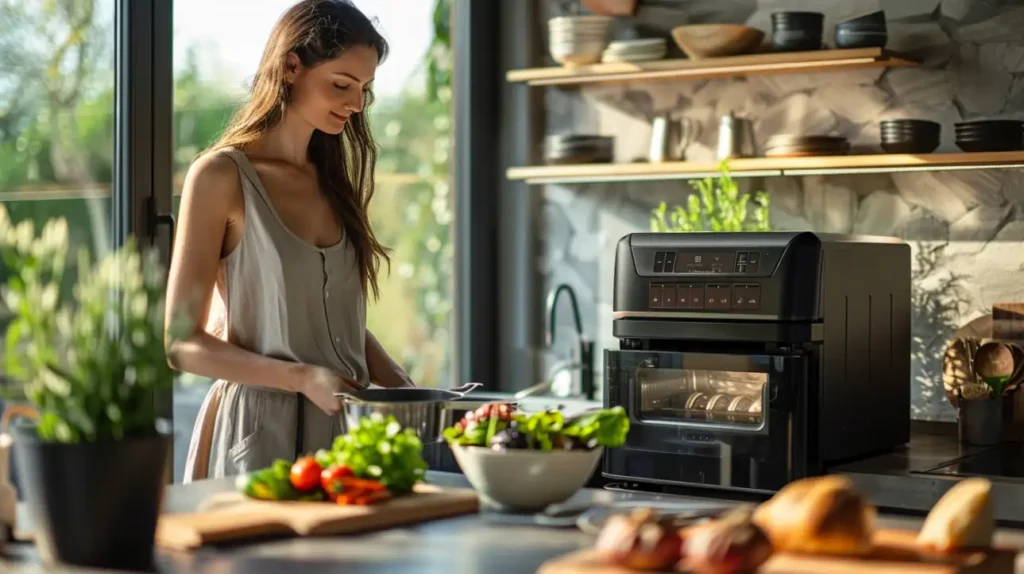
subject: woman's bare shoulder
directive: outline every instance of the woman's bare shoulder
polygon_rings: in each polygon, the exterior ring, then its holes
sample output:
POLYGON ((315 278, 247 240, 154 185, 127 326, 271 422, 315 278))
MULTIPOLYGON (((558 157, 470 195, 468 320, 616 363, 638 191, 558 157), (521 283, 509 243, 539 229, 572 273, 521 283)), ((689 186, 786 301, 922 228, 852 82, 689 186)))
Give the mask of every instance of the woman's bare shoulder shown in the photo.
POLYGON ((190 199, 190 203, 213 207, 217 204, 224 206, 230 206, 239 203, 242 198, 241 182, 238 167, 234 160, 225 153, 214 151, 204 154, 196 159, 189 168, 182 193, 184 197, 190 199))

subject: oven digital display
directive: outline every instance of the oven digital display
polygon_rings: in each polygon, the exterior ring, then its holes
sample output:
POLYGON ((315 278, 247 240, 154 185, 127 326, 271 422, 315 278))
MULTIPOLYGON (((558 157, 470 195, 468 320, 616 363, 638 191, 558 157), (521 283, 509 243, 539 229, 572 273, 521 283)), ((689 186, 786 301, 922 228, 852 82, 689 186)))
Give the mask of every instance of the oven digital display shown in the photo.
POLYGON ((701 274, 712 273, 731 273, 734 269, 736 258, 736 252, 678 252, 676 256, 675 273, 697 273, 701 274))

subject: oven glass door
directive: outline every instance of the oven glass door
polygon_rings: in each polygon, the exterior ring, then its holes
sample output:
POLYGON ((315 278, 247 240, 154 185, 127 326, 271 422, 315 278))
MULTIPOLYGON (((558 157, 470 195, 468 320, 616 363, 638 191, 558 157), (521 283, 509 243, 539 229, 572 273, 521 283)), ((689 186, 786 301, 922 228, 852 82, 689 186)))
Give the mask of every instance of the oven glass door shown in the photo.
POLYGON ((703 485, 745 490, 774 491, 796 477, 807 473, 807 379, 811 359, 800 355, 625 351, 607 351, 605 357, 607 404, 624 406, 632 423, 626 445, 607 454, 604 472, 611 478, 681 485, 703 485))

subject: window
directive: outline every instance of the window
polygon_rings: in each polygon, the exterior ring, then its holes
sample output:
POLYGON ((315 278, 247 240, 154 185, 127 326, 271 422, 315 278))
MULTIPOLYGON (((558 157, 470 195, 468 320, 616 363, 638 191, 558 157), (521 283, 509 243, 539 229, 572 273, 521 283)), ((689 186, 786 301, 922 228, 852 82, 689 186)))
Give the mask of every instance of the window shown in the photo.
MULTIPOLYGON (((114 171, 114 0, 76 0, 72 2, 41 2, 37 0, 4 0, 0 2, 0 198, 14 221, 32 221, 37 231, 48 219, 62 217, 69 222, 70 244, 86 249, 93 260, 112 248, 112 178, 114 171)), ((77 257, 69 259, 65 280, 66 296, 77 279, 77 257)), ((0 310, 0 322, 5 330, 11 316, 6 308, 0 310)))
MULTIPOLYGON (((381 278, 381 300, 369 303, 367 326, 421 387, 450 387, 453 380, 452 292, 453 250, 450 232, 453 212, 449 172, 451 153, 451 90, 448 81, 447 22, 442 8, 436 21, 434 2, 401 0, 355 0, 356 4, 373 19, 390 43, 391 55, 378 72, 375 84, 376 103, 370 114, 372 130, 380 149, 376 175, 377 188, 371 207, 371 220, 380 242, 393 250, 390 274, 381 278), (426 64, 428 54, 435 56, 433 67, 426 64), (445 29, 435 35, 435 21, 445 29)), ((277 18, 295 2, 291 0, 174 0, 175 92, 174 96, 175 210, 185 174, 193 158, 215 140, 246 95, 246 88, 259 63, 264 44, 277 18)), ((175 480, 180 480, 194 421, 211 382, 191 381, 176 388, 174 399, 175 480)))

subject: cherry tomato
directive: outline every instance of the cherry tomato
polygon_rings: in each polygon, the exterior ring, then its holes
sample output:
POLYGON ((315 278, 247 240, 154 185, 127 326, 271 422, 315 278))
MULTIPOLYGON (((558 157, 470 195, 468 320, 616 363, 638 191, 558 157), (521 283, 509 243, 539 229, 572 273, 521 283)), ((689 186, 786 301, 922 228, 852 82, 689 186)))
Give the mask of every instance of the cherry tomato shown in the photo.
POLYGON ((306 456, 298 459, 292 466, 290 470, 290 482, 296 489, 304 492, 315 489, 320 483, 320 477, 322 470, 320 466, 312 456, 306 456))
POLYGON ((335 465, 323 470, 320 474, 320 483, 321 487, 331 501, 335 501, 337 497, 344 489, 342 479, 354 475, 351 469, 342 465, 335 465))

